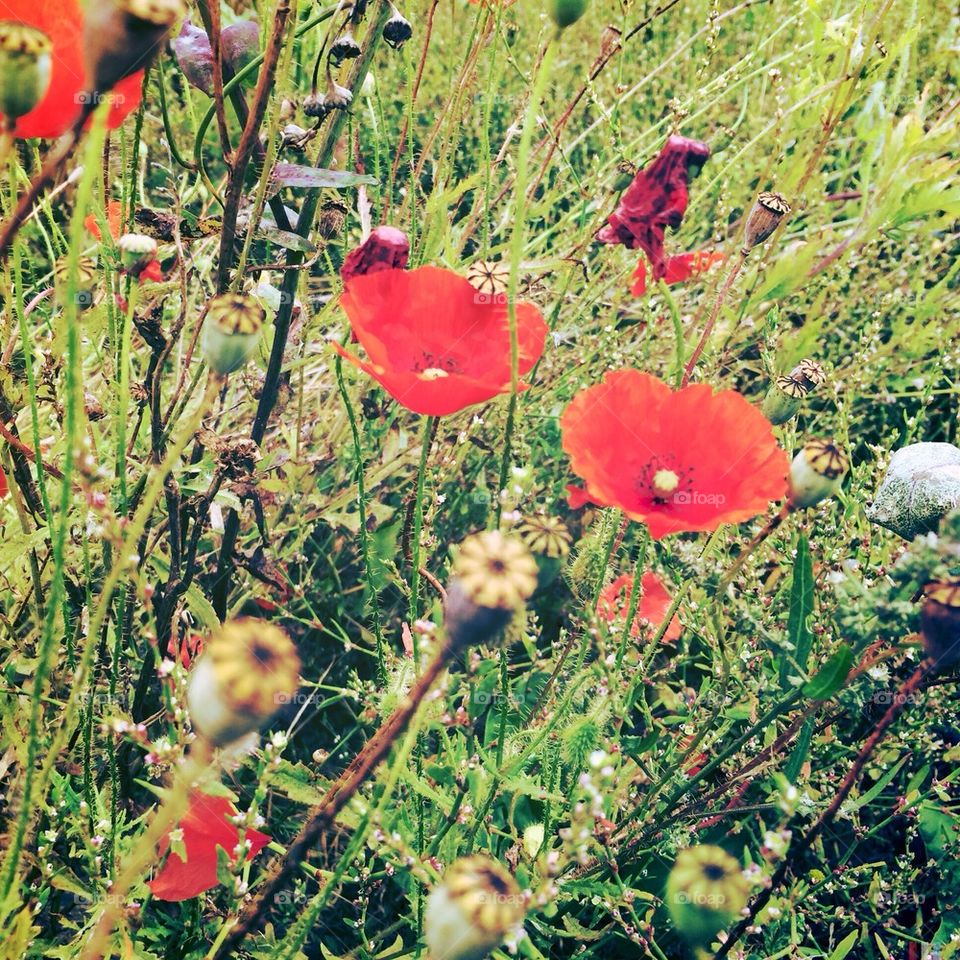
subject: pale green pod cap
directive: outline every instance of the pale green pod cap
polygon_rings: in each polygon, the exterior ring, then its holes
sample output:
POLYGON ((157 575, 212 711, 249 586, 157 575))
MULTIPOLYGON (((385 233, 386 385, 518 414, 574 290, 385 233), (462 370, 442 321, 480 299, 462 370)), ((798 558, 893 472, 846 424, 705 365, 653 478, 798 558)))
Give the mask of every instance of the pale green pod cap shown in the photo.
POLYGON ((12 128, 17 120, 31 111, 41 102, 49 87, 52 63, 52 44, 46 34, 36 28, 19 22, 3 20, 0 24, 0 112, 3 116, 1 122, 12 128))

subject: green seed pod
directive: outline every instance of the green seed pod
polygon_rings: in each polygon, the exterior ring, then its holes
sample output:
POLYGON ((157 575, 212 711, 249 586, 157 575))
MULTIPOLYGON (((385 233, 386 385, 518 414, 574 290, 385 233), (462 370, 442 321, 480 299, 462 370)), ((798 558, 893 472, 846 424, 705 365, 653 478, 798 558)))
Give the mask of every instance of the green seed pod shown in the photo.
POLYGON ((243 293, 227 293, 216 297, 210 302, 202 336, 202 348, 205 359, 212 370, 220 375, 226 375, 240 369, 251 357, 259 342, 265 317, 265 310, 254 297, 243 293))
POLYGON ((749 899, 750 887, 738 862, 720 847, 709 845, 700 845, 685 849, 679 854, 667 880, 666 901, 672 919, 678 931, 694 946, 706 946, 741 913, 749 899))
POLYGON ((157 240, 145 234, 130 233, 121 236, 117 242, 118 249, 120 250, 122 267, 128 273, 137 277, 156 256, 158 249, 157 240))
MULTIPOLYGON (((96 261, 89 257, 80 257, 77 265, 74 298, 79 310, 85 310, 92 306, 96 289, 98 277, 96 261)), ((54 288, 57 299, 61 306, 66 306, 69 272, 69 263, 67 258, 63 258, 57 262, 54 272, 54 288)))
POLYGON ((15 124, 16 120, 33 110, 43 98, 49 86, 51 74, 51 57, 52 45, 45 33, 30 26, 14 21, 0 21, 0 112, 3 116, 2 124, 11 129, 15 124))
POLYGON ((572 538, 565 524, 557 517, 546 515, 532 515, 524 517, 516 529, 517 534, 532 554, 539 568, 538 587, 541 589, 549 585, 558 575, 565 559, 568 555, 572 538))
POLYGON ((795 508, 805 508, 813 506, 837 492, 847 471, 849 464, 847 457, 837 445, 828 441, 816 439, 807 442, 793 460, 790 470, 790 503, 795 508))
POLYGON ((431 960, 479 960, 503 942, 508 935, 522 923, 525 912, 524 897, 514 878, 500 863, 485 855, 473 855, 456 860, 447 870, 442 881, 429 895, 424 916, 424 935, 431 960))
POLYGON ((800 409, 803 399, 808 392, 804 385, 791 376, 779 376, 771 385, 765 397, 761 408, 763 413, 773 425, 780 425, 792 419, 800 409))
POLYGON ((562 30, 577 22, 585 13, 589 5, 589 0, 547 0, 547 12, 556 25, 562 30))

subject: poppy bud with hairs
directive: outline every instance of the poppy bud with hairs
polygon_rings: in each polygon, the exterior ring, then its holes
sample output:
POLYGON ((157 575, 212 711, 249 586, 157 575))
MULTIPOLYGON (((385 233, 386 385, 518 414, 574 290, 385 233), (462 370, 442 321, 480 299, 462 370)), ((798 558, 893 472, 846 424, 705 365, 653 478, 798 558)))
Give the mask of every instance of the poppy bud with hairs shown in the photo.
POLYGON ((93 94, 105 94, 120 81, 148 65, 158 53, 169 31, 186 12, 182 0, 93 0, 86 5, 84 40, 87 80, 93 94))

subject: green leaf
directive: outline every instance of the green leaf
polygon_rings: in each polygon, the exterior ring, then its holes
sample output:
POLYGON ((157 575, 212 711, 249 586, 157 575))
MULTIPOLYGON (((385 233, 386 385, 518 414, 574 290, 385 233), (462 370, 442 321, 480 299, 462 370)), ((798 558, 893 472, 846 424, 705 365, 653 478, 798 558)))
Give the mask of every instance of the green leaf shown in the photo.
POLYGON ((828 960, 843 960, 854 946, 859 938, 859 930, 854 930, 839 944, 830 955, 828 960))
POLYGON ((378 181, 373 175, 359 174, 351 171, 316 168, 311 166, 282 163, 277 163, 271 172, 269 189, 270 195, 274 195, 282 187, 296 187, 310 189, 322 188, 331 189, 345 189, 363 185, 377 185, 378 181))
MULTIPOLYGON (((788 626, 788 639, 791 645, 794 660, 801 670, 805 671, 812 644, 812 633, 809 628, 809 618, 813 611, 813 598, 814 594, 812 562, 808 540, 805 536, 801 536, 797 544, 796 559, 794 563, 789 609, 788 626)), ((780 685, 782 689, 788 689, 789 659, 785 657, 781 663, 780 676, 780 685)))
POLYGON ((815 700, 824 700, 834 695, 843 685, 849 673, 853 660, 853 651, 849 645, 843 644, 829 659, 821 669, 802 689, 804 695, 815 700))

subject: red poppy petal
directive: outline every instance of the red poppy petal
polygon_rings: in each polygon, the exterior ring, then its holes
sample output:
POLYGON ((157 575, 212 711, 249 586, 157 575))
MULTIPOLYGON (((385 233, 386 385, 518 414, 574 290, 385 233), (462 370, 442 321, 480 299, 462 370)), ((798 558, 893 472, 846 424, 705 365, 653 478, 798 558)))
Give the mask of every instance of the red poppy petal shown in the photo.
MULTIPOLYGON (((42 30, 50 39, 53 45, 51 79, 46 95, 32 111, 17 120, 14 132, 18 138, 40 137, 51 138, 60 136, 70 128, 80 111, 83 102, 81 96, 87 89, 83 50, 83 11, 76 0, 5 0, 0 17, 30 25, 42 30)), ((108 95, 111 104, 107 123, 110 128, 116 127, 139 105, 143 71, 121 81, 108 95)))
POLYGON ((164 276, 159 261, 153 260, 140 272, 139 277, 140 281, 148 280, 154 282, 160 282, 164 280, 164 276))
POLYGON ((8 494, 9 490, 7 479, 1 467, 0 470, 0 498, 4 497, 8 494))

